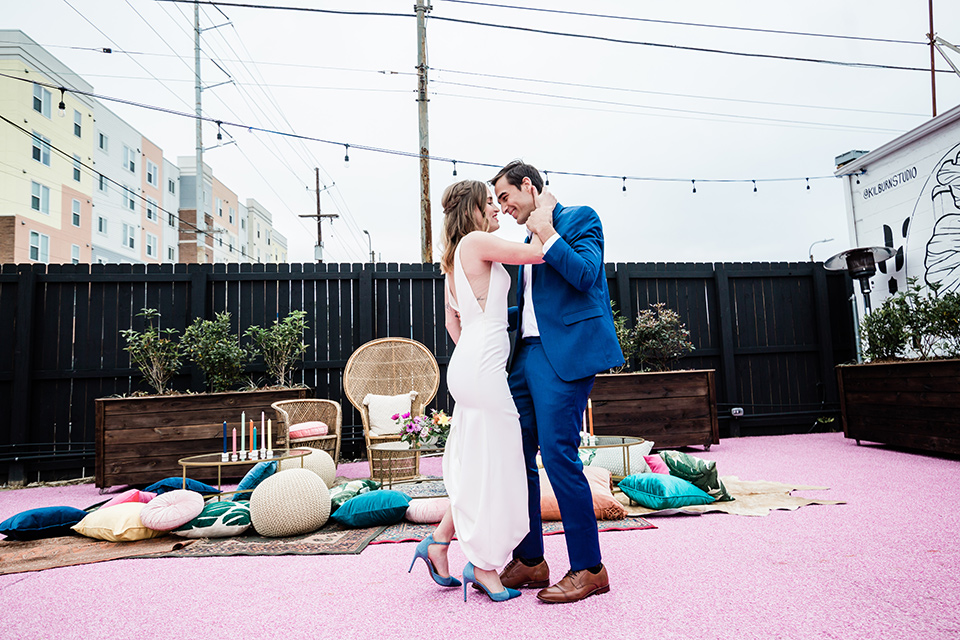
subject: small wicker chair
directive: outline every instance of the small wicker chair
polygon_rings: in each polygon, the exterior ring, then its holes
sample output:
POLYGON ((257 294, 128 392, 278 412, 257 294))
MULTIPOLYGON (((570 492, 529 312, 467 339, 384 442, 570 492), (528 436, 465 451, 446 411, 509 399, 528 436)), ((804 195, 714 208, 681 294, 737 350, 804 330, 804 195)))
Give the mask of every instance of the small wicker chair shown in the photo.
POLYGON ((383 458, 371 454, 370 445, 399 441, 399 435, 378 436, 371 434, 368 407, 362 403, 367 394, 388 395, 399 395, 413 390, 418 392, 411 406, 411 415, 423 415, 425 407, 433 400, 439 387, 439 367, 433 354, 421 343, 407 338, 381 338, 369 342, 361 346, 351 355, 344 369, 343 384, 345 395, 361 415, 370 466, 371 478, 382 480, 390 476, 393 480, 414 478, 419 475, 419 456, 412 451, 409 458, 392 456, 383 458))
POLYGON ((276 411, 278 423, 277 445, 285 445, 290 448, 309 447, 326 451, 333 459, 335 464, 338 463, 341 443, 342 409, 339 402, 323 399, 303 399, 272 402, 272 408, 276 411), (328 425, 328 435, 288 440, 289 426, 310 421, 319 421, 328 425))

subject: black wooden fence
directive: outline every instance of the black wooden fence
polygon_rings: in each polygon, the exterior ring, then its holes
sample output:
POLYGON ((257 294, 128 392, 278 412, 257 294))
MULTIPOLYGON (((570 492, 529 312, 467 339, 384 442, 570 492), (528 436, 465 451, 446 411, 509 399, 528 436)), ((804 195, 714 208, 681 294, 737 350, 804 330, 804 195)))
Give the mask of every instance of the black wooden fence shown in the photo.
MULTIPOLYGON (((145 307, 159 309, 162 327, 183 331, 196 317, 211 318, 218 312, 229 311, 239 334, 252 325, 266 326, 294 309, 308 311, 307 351, 294 379, 312 388, 316 397, 337 399, 344 407, 344 457, 361 457, 363 450, 359 416, 342 393, 342 370, 349 356, 360 345, 377 337, 400 336, 419 340, 435 354, 441 368, 441 385, 434 407, 451 408, 445 382, 445 368, 453 347, 443 327, 443 281, 436 264, 313 264, 278 265, 3 265, 0 269, 0 482, 91 476, 94 462, 94 399, 148 389, 131 365, 119 331, 144 326, 138 312, 145 307)), ((627 263, 606 266, 611 296, 627 318, 657 301, 679 312, 697 349, 680 363, 686 368, 715 368, 722 437, 812 430, 820 417, 836 416, 839 408, 833 365, 855 358, 850 281, 813 263, 627 263), (745 409, 744 418, 730 418, 733 406, 745 409)), ((189 363, 171 385, 180 390, 203 391, 202 375, 189 363)), ((261 378, 264 369, 250 366, 251 378, 261 378)))

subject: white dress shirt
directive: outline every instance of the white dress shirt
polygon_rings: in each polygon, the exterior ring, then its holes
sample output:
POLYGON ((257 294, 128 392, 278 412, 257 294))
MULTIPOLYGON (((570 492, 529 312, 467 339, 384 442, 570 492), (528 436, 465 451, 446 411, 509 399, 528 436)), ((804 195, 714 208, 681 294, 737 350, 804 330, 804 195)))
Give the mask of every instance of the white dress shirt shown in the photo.
MULTIPOLYGON (((528 264, 523 266, 524 287, 523 288, 523 311, 521 321, 521 338, 539 337, 540 334, 536 318, 532 296, 532 265, 528 264)), ((559 238, 559 234, 555 234, 544 244, 542 252, 544 256, 559 238)))

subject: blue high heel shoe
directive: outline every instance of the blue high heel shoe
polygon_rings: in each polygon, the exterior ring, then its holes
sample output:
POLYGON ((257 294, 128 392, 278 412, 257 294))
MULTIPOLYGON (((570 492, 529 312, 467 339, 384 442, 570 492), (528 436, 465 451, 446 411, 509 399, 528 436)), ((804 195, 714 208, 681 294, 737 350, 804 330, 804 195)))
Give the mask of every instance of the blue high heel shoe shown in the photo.
POLYGON ((413 560, 408 571, 410 573, 417 559, 422 558, 427 566, 431 576, 438 585, 448 587, 459 587, 462 583, 453 576, 443 577, 437 574, 428 555, 428 547, 433 544, 448 546, 450 542, 436 542, 431 534, 418 543, 413 560))
POLYGON ((464 601, 466 602, 467 589, 467 585, 472 582, 486 593, 490 599, 496 602, 502 602, 520 596, 521 591, 505 587, 504 590, 496 593, 491 593, 489 589, 477 580, 475 574, 475 568, 472 563, 468 563, 463 570, 464 601))

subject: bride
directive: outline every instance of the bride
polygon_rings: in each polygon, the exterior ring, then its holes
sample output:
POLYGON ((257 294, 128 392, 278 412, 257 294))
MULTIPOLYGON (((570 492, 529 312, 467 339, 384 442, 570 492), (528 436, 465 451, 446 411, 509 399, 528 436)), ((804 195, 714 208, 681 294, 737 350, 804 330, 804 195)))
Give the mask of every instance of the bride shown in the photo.
MULTIPOLYGON (((518 413, 508 387, 506 365, 510 350, 506 302, 512 280, 502 264, 542 264, 542 241, 534 234, 527 244, 503 240, 492 233, 499 228, 497 205, 490 189, 483 182, 468 180, 450 185, 443 194, 444 242, 441 269, 446 275, 445 290, 446 328, 456 346, 447 369, 447 386, 456 403, 443 460, 443 478, 452 504, 433 534, 418 544, 411 569, 419 557, 424 560, 434 581, 443 586, 458 587, 462 583, 450 575, 446 551, 455 533, 468 562, 463 571, 465 600, 470 581, 497 602, 521 595, 517 590, 502 587, 498 572, 510 559, 515 548, 529 531, 525 467, 518 413)), ((557 200, 547 192, 538 197, 537 206, 552 209, 557 200)))

